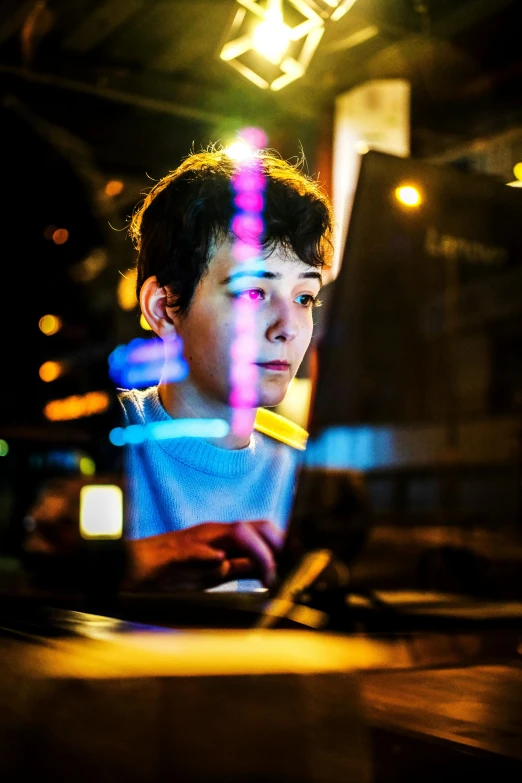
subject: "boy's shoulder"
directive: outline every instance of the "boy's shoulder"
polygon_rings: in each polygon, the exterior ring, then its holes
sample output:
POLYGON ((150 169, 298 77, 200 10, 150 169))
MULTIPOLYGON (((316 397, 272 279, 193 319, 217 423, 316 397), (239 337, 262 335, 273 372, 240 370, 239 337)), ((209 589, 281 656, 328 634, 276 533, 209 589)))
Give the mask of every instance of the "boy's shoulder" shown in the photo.
POLYGON ((118 400, 123 410, 124 419, 126 424, 143 424, 146 420, 146 416, 145 407, 150 400, 152 389, 141 390, 135 389, 117 389, 118 400))
POLYGON ((306 430, 288 419, 266 408, 258 408, 255 421, 255 429, 264 434, 299 450, 305 450, 308 437, 306 430))

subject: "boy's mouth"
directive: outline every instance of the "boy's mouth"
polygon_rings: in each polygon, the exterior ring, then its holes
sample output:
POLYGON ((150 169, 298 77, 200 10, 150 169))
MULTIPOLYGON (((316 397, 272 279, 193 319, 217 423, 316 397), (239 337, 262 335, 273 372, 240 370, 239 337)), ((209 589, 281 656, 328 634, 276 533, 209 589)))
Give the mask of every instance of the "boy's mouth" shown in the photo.
POLYGON ((289 369, 290 365, 288 362, 282 361, 271 361, 269 362, 259 362, 255 364, 260 367, 268 370, 279 371, 285 371, 289 369))

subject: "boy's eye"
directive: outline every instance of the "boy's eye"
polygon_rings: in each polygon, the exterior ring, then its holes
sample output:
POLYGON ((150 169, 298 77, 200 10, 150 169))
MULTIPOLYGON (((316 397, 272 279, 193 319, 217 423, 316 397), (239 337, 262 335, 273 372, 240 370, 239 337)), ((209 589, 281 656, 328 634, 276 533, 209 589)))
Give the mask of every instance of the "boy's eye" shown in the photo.
POLYGON ((260 289, 248 289, 248 290, 237 292, 233 292, 234 298, 239 298, 257 302, 262 300, 264 297, 264 292, 260 289))
POLYGON ((319 302, 316 297, 308 294, 302 294, 297 297, 296 300, 298 303, 305 307, 311 307, 318 306, 319 302))

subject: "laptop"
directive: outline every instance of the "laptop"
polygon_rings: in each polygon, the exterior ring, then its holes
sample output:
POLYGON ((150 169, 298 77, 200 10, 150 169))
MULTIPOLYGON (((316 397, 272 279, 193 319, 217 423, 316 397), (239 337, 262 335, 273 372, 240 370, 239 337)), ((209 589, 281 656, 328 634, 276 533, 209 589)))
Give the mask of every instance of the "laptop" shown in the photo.
POLYGON ((311 435, 303 461, 280 568, 280 594, 289 597, 293 589, 283 582, 297 572, 294 594, 316 576, 310 553, 316 552, 315 569, 320 573, 329 553, 349 567, 349 589, 378 597, 419 616, 423 610, 446 617, 449 604, 455 614, 471 600, 483 602, 481 616, 494 615, 502 604, 505 617, 522 618, 522 508, 521 504, 522 314, 522 193, 486 177, 372 151, 363 156, 340 272, 333 286, 319 333, 313 396, 308 428, 311 435))

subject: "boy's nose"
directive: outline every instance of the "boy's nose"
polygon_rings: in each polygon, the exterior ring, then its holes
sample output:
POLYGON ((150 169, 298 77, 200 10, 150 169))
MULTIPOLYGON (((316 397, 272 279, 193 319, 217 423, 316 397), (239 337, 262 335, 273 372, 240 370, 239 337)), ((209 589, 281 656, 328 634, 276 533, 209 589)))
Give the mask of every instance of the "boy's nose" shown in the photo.
POLYGON ((272 342, 284 342, 293 340, 297 336, 299 329, 295 316, 290 305, 283 302, 275 304, 270 323, 267 329, 267 338, 272 342))

